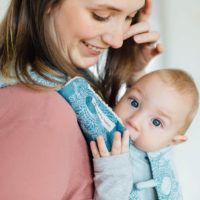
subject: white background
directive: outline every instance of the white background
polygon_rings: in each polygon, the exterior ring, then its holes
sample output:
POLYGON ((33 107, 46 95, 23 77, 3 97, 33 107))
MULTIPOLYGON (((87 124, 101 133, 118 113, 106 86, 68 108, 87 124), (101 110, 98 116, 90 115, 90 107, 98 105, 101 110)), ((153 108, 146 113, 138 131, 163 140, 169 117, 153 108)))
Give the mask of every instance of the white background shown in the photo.
MULTIPOLYGON (((189 72, 194 78, 200 91, 200 19, 200 0, 153 0, 154 3, 152 20, 151 21, 153 28, 161 32, 161 41, 164 45, 165 51, 162 56, 157 57, 149 66, 149 70, 161 67, 168 67, 181 68, 189 72)), ((187 133, 189 139, 187 143, 177 146, 175 150, 175 159, 184 197, 184 200, 200 200, 200 156, 197 154, 200 153, 200 111, 198 114, 187 133)), ((0 19, 2 17, 9 0, 0 0, 0 19)))

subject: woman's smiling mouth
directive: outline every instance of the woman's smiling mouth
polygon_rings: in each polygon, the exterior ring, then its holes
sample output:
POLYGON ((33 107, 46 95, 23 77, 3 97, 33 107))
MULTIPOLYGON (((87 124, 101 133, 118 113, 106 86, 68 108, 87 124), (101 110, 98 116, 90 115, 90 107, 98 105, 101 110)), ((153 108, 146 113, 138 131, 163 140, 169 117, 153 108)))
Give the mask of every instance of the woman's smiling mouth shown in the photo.
POLYGON ((99 54, 98 55, 102 53, 106 48, 103 48, 92 45, 87 43, 88 42, 83 41, 83 44, 93 51, 97 53, 95 54, 99 54))

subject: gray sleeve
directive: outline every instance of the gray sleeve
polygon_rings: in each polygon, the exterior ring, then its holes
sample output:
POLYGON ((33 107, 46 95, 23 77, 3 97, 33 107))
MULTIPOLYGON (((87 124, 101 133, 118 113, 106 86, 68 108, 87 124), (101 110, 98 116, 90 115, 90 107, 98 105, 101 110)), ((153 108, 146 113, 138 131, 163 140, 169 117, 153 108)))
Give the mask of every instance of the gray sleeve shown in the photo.
POLYGON ((93 159, 95 177, 94 175, 95 191, 94 199, 97 200, 128 200, 132 188, 133 178, 131 167, 131 164, 129 158, 129 153, 125 153, 119 155, 107 157, 103 157, 95 159, 93 159))

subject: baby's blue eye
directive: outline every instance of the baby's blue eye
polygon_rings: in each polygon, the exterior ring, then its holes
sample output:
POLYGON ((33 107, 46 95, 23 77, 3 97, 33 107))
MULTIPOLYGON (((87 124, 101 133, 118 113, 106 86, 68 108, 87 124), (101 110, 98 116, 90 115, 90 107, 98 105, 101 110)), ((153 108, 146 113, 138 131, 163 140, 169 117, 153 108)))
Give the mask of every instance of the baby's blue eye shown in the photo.
POLYGON ((138 108, 139 104, 139 102, 135 99, 134 98, 131 102, 131 106, 136 107, 134 108, 138 108))
POLYGON ((157 127, 161 125, 161 121, 157 119, 153 119, 152 124, 153 122, 153 125, 157 127))

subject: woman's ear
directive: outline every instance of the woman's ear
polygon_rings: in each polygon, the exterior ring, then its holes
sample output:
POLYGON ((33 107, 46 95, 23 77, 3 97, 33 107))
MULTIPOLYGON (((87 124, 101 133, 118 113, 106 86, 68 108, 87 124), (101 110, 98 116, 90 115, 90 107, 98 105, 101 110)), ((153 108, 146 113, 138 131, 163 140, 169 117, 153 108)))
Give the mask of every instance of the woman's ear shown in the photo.
POLYGON ((181 134, 174 136, 173 139, 172 139, 170 144, 173 145, 182 144, 180 143, 186 142, 188 138, 184 135, 179 135, 181 134))

